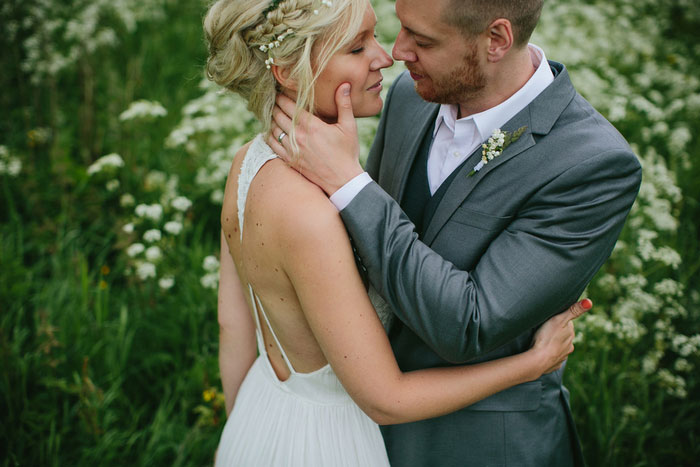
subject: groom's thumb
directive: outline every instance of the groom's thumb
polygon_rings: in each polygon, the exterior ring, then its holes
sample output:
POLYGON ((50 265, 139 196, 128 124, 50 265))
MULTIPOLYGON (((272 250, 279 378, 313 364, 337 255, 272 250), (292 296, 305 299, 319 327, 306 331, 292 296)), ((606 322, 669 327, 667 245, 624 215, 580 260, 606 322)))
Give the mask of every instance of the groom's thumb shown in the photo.
POLYGON ((344 83, 340 85, 336 91, 336 103, 338 111, 338 124, 343 128, 354 132, 355 122, 350 95, 351 87, 350 83, 344 83))

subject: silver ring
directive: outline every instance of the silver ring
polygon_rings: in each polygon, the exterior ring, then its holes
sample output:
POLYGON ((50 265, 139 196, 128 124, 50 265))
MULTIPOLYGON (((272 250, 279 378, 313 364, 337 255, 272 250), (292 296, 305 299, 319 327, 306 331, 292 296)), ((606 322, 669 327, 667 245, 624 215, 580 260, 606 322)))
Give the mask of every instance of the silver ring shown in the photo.
POLYGON ((282 143, 283 138, 287 136, 287 135, 284 131, 280 133, 280 134, 277 138, 278 141, 281 145, 282 143))

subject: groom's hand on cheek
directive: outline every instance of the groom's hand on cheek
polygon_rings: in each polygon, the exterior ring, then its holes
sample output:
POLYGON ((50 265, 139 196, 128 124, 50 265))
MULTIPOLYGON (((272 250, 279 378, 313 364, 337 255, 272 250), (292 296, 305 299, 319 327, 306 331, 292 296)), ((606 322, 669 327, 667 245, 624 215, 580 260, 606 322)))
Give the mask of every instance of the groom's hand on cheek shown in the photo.
POLYGON ((292 117, 296 111, 296 103, 288 97, 280 94, 277 98, 277 104, 273 111, 273 121, 270 134, 267 139, 267 143, 282 159, 308 179, 323 189, 326 194, 331 195, 354 177, 364 172, 359 162, 359 146, 355 121, 350 96, 350 84, 344 83, 336 90, 335 99, 338 111, 337 123, 330 124, 307 112, 300 111, 294 131, 299 152, 295 151, 288 136, 280 138, 281 133, 290 134, 292 129, 292 117))

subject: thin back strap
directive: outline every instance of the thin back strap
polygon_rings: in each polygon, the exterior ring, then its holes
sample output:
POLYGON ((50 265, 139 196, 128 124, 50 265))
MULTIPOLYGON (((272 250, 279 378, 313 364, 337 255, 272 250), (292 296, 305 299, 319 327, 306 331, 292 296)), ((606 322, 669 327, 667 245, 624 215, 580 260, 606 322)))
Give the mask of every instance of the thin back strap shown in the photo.
POLYGON ((255 321, 258 351, 261 355, 266 353, 259 317, 257 307, 255 295, 249 283, 249 289, 251 301, 253 305, 254 317, 255 321))
POLYGON ((264 346, 264 342, 262 334, 262 330, 260 321, 258 317, 258 309, 265 320, 267 327, 270 331, 281 354, 290 372, 294 374, 297 373, 295 370, 281 344, 265 312, 262 304, 257 295, 253 290, 251 285, 249 283, 249 288, 254 308, 256 325, 256 330, 258 333, 258 350, 262 355, 263 351, 266 355, 267 352, 264 346))

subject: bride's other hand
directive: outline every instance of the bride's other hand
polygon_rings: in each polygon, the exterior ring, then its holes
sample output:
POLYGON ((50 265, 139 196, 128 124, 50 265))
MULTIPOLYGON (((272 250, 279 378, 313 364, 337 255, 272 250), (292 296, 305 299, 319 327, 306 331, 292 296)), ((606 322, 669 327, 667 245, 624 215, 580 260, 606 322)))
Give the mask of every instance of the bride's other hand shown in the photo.
POLYGON ((544 323, 537 331, 533 339, 533 344, 531 350, 539 353, 542 360, 544 369, 543 374, 549 373, 559 369, 566 359, 569 354, 573 352, 574 348, 573 341, 575 336, 573 320, 581 316, 593 306, 591 299, 583 299, 571 306, 569 309, 554 316, 544 323))
POLYGON ((296 110, 295 102, 284 94, 277 95, 277 104, 273 110, 273 123, 266 142, 285 162, 319 187, 330 196, 354 177, 362 173, 363 169, 359 162, 359 145, 356 125, 350 95, 350 85, 344 82, 336 91, 335 98, 338 115, 336 123, 328 123, 307 112, 300 112, 295 129, 295 136, 299 151, 296 158, 289 137, 285 136, 291 133, 292 125, 292 116, 296 110))

